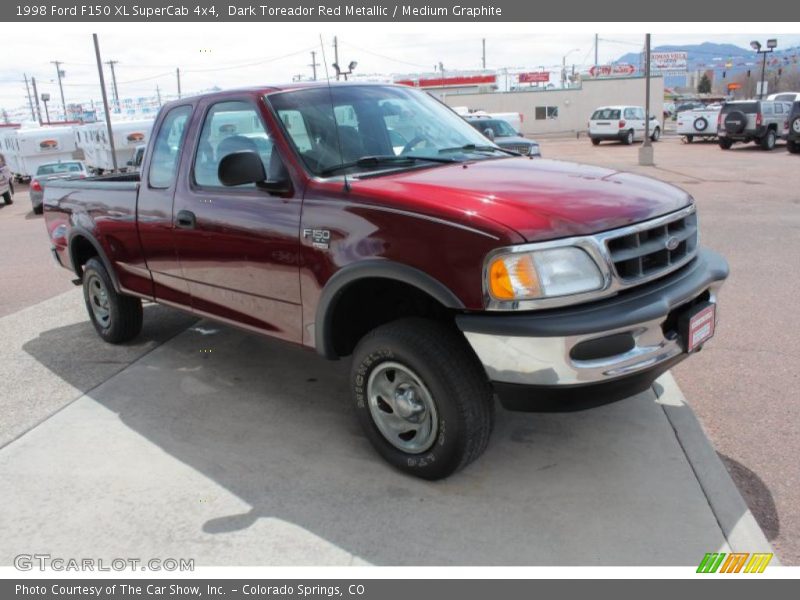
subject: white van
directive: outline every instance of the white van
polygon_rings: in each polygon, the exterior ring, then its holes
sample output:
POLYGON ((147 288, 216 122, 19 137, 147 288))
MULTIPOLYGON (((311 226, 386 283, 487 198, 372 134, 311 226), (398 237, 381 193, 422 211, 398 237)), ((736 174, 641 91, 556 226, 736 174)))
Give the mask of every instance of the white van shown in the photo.
MULTIPOLYGON (((588 123, 589 136, 593 145, 597 145, 604 140, 615 140, 627 144, 643 140, 645 135, 645 112, 643 107, 637 106, 608 106, 597 108, 592 114, 588 123)), ((655 142, 660 138, 662 127, 660 122, 655 115, 650 115, 650 139, 655 142)))

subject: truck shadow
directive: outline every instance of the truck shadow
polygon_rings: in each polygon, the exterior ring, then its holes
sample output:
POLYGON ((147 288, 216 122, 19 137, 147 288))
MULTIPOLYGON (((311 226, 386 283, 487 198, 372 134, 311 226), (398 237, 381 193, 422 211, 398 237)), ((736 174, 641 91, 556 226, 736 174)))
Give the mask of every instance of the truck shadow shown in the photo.
MULTIPOLYGON (((318 565, 332 546, 371 563, 393 565, 691 565, 724 542, 672 431, 651 391, 591 410, 562 413, 511 413, 499 408, 491 445, 483 457, 455 476, 440 482, 424 482, 389 468, 373 450, 356 421, 350 403, 348 361, 328 362, 309 350, 247 334, 203 320, 91 390, 90 399, 114 413, 126 427, 173 458, 243 500, 251 508, 237 512, 197 507, 196 490, 173 486, 153 473, 149 491, 158 493, 136 501, 159 507, 163 527, 169 530, 173 518, 196 528, 192 536, 219 553, 197 564, 222 564, 237 533, 278 521, 310 533, 320 546, 308 545, 302 561, 318 565)), ((107 347, 98 340, 88 341, 90 325, 82 323, 47 332, 24 347, 33 357, 72 383, 85 384, 80 375, 85 358, 80 346, 107 347)), ((112 436, 101 431, 93 442, 91 459, 130 472, 132 482, 159 468, 133 453, 118 456, 112 436)), ((187 324, 185 315, 169 316, 158 307, 149 307, 146 321, 158 318, 143 335, 164 339, 187 324)), ((68 504, 85 502, 91 486, 81 486, 81 471, 55 460, 53 469, 75 470, 75 493, 63 495, 62 520, 79 519, 68 504)), ((114 514, 114 503, 96 508, 114 514)))
POLYGON ((766 484, 756 473, 730 457, 718 452, 719 456, 765 535, 771 541, 777 538, 780 533, 780 520, 772 494, 766 484))

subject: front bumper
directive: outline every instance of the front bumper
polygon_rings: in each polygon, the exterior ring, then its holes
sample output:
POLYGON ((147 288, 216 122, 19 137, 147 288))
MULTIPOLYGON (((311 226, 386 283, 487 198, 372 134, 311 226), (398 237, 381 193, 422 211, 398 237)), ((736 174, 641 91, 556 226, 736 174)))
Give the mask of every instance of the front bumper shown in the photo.
POLYGON ((483 313, 459 315, 456 322, 484 366, 490 380, 499 383, 548 389, 587 388, 611 382, 635 381, 639 387, 648 385, 667 368, 687 356, 677 325, 677 315, 692 305, 704 302, 716 303, 718 290, 728 273, 728 265, 721 255, 702 248, 690 263, 666 277, 610 298, 588 304, 558 309, 512 314, 483 313))

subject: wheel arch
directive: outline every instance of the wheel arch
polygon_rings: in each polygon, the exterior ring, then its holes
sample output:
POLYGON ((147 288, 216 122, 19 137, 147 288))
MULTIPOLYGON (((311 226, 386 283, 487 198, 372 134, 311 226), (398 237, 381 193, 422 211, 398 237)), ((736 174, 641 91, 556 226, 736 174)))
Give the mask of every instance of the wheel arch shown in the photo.
POLYGON ((115 291, 119 293, 121 291, 117 275, 105 251, 100 243, 91 232, 81 227, 73 227, 70 232, 68 238, 68 248, 71 265, 73 270, 78 278, 82 281, 83 275, 83 266, 89 258, 96 256, 104 265, 112 281, 115 291))
POLYGON ((321 293, 315 313, 314 340, 317 352, 329 359, 336 359, 343 355, 337 349, 334 318, 342 300, 348 292, 353 290, 355 286, 371 282, 375 283, 384 282, 409 288, 437 303, 445 310, 465 310, 464 304, 451 290, 437 279, 422 271, 411 266, 384 259, 372 259, 350 265, 341 269, 329 279, 321 293))

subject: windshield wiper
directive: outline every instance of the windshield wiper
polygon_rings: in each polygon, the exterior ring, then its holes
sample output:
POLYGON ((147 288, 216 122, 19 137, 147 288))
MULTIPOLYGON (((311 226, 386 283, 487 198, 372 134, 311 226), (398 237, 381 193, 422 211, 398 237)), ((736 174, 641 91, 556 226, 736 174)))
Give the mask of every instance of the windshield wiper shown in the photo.
POLYGON ((400 166, 410 166, 415 164, 420 161, 427 161, 439 163, 449 163, 458 162, 457 160, 450 158, 407 155, 373 155, 361 157, 355 161, 332 166, 322 170, 320 175, 329 175, 334 173, 340 171, 355 167, 378 167, 383 165, 400 166))
POLYGON ((444 148, 439 150, 440 154, 460 152, 477 152, 481 153, 496 152, 500 152, 514 156, 521 156, 518 152, 495 146, 485 145, 468 144, 458 147, 444 148))

